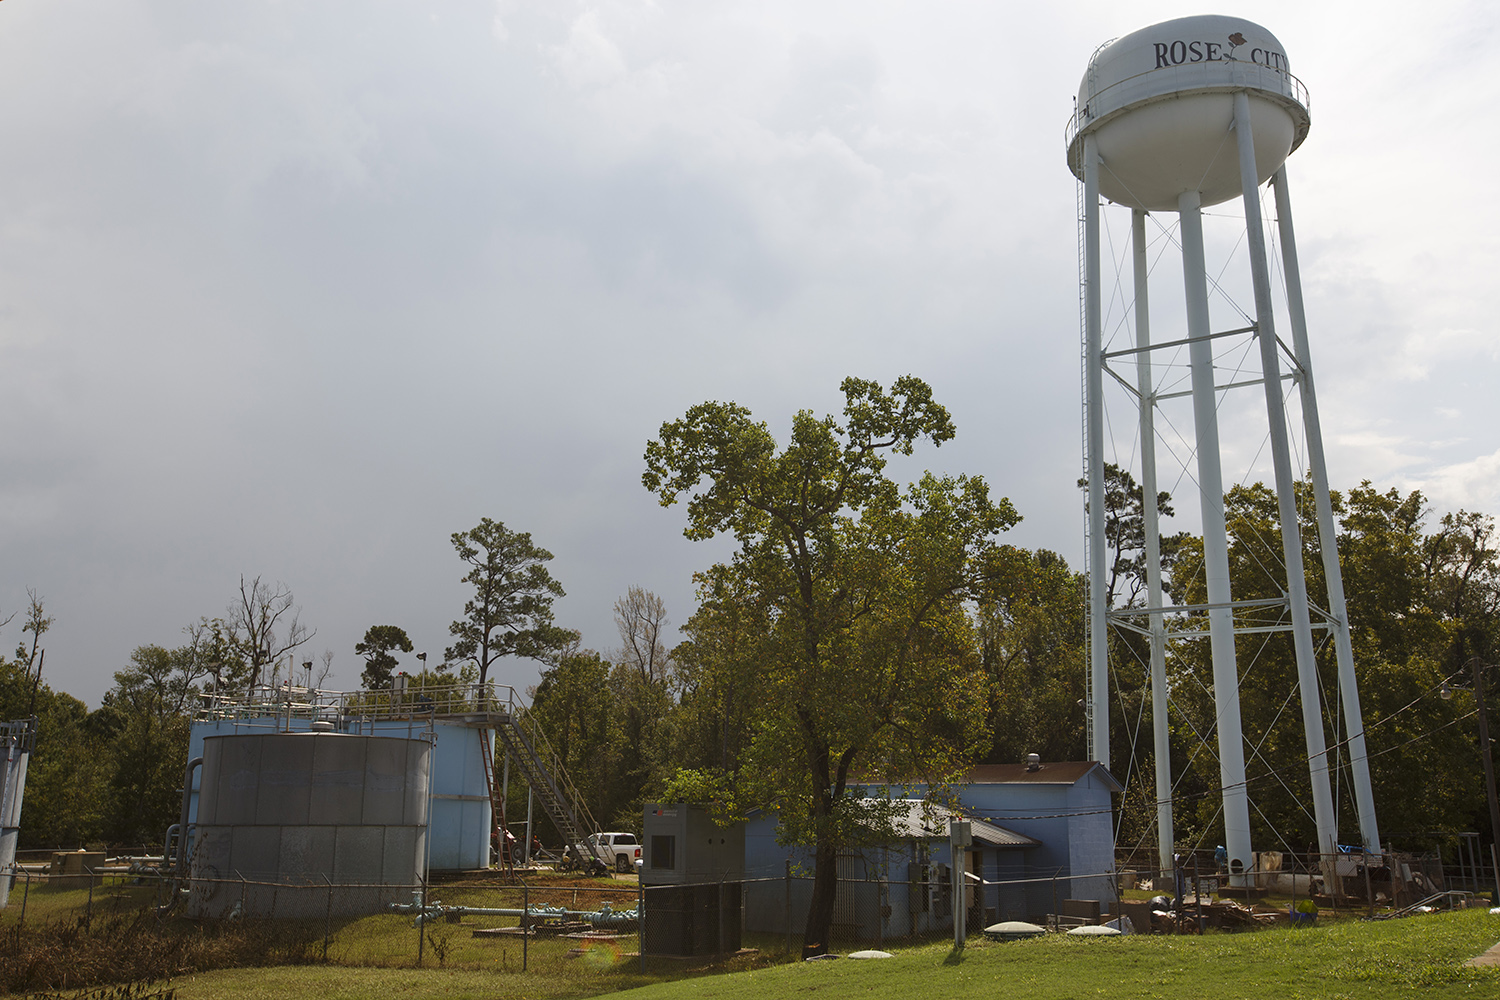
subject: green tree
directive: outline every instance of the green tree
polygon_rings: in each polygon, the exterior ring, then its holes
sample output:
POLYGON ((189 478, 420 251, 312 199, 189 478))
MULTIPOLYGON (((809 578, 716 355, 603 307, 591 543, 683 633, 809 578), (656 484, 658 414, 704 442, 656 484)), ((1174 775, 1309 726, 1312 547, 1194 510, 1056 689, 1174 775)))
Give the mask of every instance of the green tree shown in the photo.
POLYGON ((475 594, 465 603, 464 618, 450 624, 450 633, 457 641, 444 652, 448 661, 468 660, 476 664, 480 686, 486 683, 491 666, 502 656, 520 656, 540 659, 559 653, 578 637, 574 632, 556 626, 553 621, 552 600, 565 595, 562 586, 550 575, 545 564, 553 554, 533 544, 529 533, 509 531, 502 523, 484 517, 477 527, 450 536, 456 552, 470 568, 462 581, 471 585, 475 594))
POLYGON ((144 645, 132 652, 129 667, 115 673, 115 686, 105 695, 100 709, 90 715, 90 727, 96 739, 108 740, 110 802, 104 833, 114 843, 153 844, 179 816, 181 779, 187 758, 192 703, 197 693, 196 680, 205 672, 191 644, 171 651, 159 645, 144 645))
POLYGON ((1061 556, 1047 550, 1030 551, 1005 545, 999 549, 993 597, 981 607, 979 622, 984 666, 991 683, 988 731, 992 740, 984 759, 990 763, 1016 763, 1033 751, 1046 760, 1077 760, 1085 755, 1083 706, 1085 669, 1084 646, 1087 582, 1083 575, 1073 573, 1061 556))
MULTIPOLYGON (((574 647, 565 651, 542 671, 540 682, 533 690, 527 721, 538 726, 561 759, 568 775, 596 818, 606 821, 625 803, 635 797, 639 789, 624 784, 620 777, 620 760, 626 744, 614 690, 609 686, 613 665, 594 651, 574 647)), ((539 808, 536 809, 544 839, 561 838, 539 808)))
POLYGON ((719 777, 720 790, 741 805, 780 806, 784 839, 812 845, 815 862, 813 894, 804 935, 805 953, 825 951, 837 885, 838 849, 859 842, 876 816, 850 785, 854 775, 878 775, 890 782, 944 782, 966 766, 977 741, 985 691, 976 638, 964 601, 982 595, 997 550, 992 537, 1019 520, 1008 500, 992 501, 982 478, 924 476, 904 492, 884 474, 888 454, 909 455, 920 438, 939 445, 954 436, 951 420, 924 382, 908 375, 886 392, 872 381, 845 379, 843 420, 798 412, 787 447, 779 451, 768 429, 740 405, 713 402, 696 405, 647 444, 644 484, 666 507, 689 494, 687 538, 703 540, 728 531, 741 545, 723 573, 733 578, 769 628, 766 659, 748 681, 756 714, 755 732, 734 773, 719 777))
POLYGON ((0 660, 0 720, 37 717, 37 743, 28 763, 19 845, 24 848, 79 847, 101 839, 109 794, 106 786, 107 748, 94 731, 86 704, 68 694, 54 691, 40 677, 44 659, 41 638, 56 622, 46 612, 42 598, 31 590, 22 633, 31 637, 20 644, 14 661, 0 660))
MULTIPOLYGON (((1143 490, 1130 473, 1113 462, 1105 465, 1105 535, 1108 552, 1108 573, 1105 586, 1107 607, 1134 605, 1138 602, 1147 586, 1146 565, 1145 507, 1143 490)), ((1159 537, 1160 560, 1164 592, 1171 593, 1170 573, 1187 534, 1179 533, 1159 537)), ((1164 519, 1175 515, 1169 492, 1162 491, 1157 494, 1158 515, 1164 519)), ((1088 480, 1080 477, 1076 486, 1087 491, 1088 480)))
POLYGON ((687 638, 672 651, 673 682, 680 696, 673 718, 674 758, 685 768, 721 774, 731 773, 749 745, 756 713, 752 700, 759 671, 773 653, 767 638, 772 631, 762 602, 755 600, 749 583, 721 564, 695 576, 699 608, 681 630, 687 638))
MULTIPOLYGON (((1420 492, 1378 491, 1368 483, 1332 497, 1371 774, 1383 838, 1399 846, 1430 850, 1434 836, 1487 825, 1482 789, 1474 766, 1474 725, 1463 717, 1474 704, 1467 696, 1448 702, 1436 697, 1445 676, 1469 677, 1463 666, 1473 654, 1491 658, 1500 629, 1500 586, 1490 518, 1468 512, 1444 515, 1429 530, 1429 509, 1420 492)), ((1289 632, 1239 635, 1236 645, 1254 839, 1299 849, 1316 839, 1306 804, 1306 748, 1301 727, 1288 707, 1298 692, 1294 647, 1289 632)), ((1212 834, 1221 796, 1210 756, 1198 752, 1199 741, 1211 741, 1216 717, 1208 645, 1202 638, 1174 641, 1168 663, 1173 709, 1173 770, 1178 800, 1190 805, 1179 813, 1178 834, 1189 843, 1212 834)), ((1271 488, 1258 484, 1231 489, 1225 499, 1234 598, 1279 598, 1283 595, 1278 504, 1271 488)), ((1332 642, 1317 647, 1320 699, 1340 815, 1353 816, 1346 723, 1337 701, 1337 669, 1332 642)), ((1320 545, 1307 486, 1299 483, 1299 507, 1309 594, 1325 593, 1320 545)), ((1202 602, 1201 540, 1186 542, 1178 559, 1179 597, 1186 603, 1202 602)), ((1283 612, 1275 605, 1238 614, 1241 625, 1272 625, 1283 612)))
POLYGON ((391 651, 411 652, 414 647, 407 633, 399 627, 392 625, 372 625, 355 648, 356 654, 365 658, 365 666, 360 680, 367 690, 388 689, 391 685, 392 673, 399 662, 391 651))

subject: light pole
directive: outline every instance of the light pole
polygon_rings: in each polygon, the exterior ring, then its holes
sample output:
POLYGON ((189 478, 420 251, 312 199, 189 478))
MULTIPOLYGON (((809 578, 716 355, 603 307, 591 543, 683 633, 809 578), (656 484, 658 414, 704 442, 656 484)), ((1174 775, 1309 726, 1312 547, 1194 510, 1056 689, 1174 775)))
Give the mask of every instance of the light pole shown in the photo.
MULTIPOLYGON (((1472 669, 1472 688, 1475 698, 1478 717, 1480 746, 1485 779, 1487 799, 1490 816, 1492 840, 1491 851, 1492 871, 1495 879, 1493 902, 1500 905, 1500 853, 1496 850, 1500 842, 1500 801, 1497 796, 1481 670, 1487 666, 1479 657, 1472 657, 1466 665, 1472 669)), ((1440 695, 1444 700, 1451 699, 1454 689, 1445 681, 1440 690, 1440 695)))

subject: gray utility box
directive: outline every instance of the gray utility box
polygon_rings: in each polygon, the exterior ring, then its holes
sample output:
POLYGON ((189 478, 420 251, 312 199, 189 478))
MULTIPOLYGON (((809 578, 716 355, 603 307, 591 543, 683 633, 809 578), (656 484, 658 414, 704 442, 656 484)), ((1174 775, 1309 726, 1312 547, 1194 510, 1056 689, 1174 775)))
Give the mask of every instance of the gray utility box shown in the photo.
POLYGON ((741 821, 726 828, 716 825, 706 807, 696 805, 647 803, 644 812, 643 835, 643 863, 640 880, 645 885, 680 885, 743 880, 745 868, 745 824, 741 821))
POLYGON ((705 807, 692 805, 648 803, 644 809, 642 882, 645 902, 645 935, 642 947, 646 954, 692 956, 738 951, 741 945, 741 908, 745 858, 745 825, 741 822, 726 828, 716 825, 705 807))

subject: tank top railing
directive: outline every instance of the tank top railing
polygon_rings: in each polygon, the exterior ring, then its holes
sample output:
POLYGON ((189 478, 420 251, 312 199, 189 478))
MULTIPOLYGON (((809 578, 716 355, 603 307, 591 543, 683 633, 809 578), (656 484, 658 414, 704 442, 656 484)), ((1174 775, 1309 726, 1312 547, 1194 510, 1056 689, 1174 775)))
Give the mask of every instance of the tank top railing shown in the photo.
MULTIPOLYGON (((1295 101, 1310 112, 1310 93, 1304 83, 1290 72, 1257 63, 1238 60, 1232 64, 1236 70, 1246 70, 1251 67, 1256 78, 1255 89, 1277 94, 1295 101)), ((1156 67, 1115 82, 1095 92, 1090 93, 1086 102, 1078 106, 1065 127, 1065 146, 1070 148, 1080 131, 1097 117, 1092 110, 1098 100, 1115 89, 1155 74, 1189 69, 1207 65, 1203 63, 1185 63, 1180 65, 1156 67)), ((1221 84, 1210 82, 1198 87, 1188 87, 1183 89, 1230 89, 1236 85, 1226 81, 1221 84)), ((1241 80, 1240 85, 1251 85, 1249 80, 1241 80)), ((1094 69, 1090 62, 1090 75, 1094 69)))
POLYGON ((514 714, 524 703, 516 689, 506 685, 451 684, 425 685, 415 678, 399 679, 393 687, 370 690, 346 691, 311 689, 294 685, 259 685, 245 694, 203 694, 196 717, 201 720, 275 717, 337 721, 350 718, 381 719, 435 715, 440 717, 486 713, 514 714))

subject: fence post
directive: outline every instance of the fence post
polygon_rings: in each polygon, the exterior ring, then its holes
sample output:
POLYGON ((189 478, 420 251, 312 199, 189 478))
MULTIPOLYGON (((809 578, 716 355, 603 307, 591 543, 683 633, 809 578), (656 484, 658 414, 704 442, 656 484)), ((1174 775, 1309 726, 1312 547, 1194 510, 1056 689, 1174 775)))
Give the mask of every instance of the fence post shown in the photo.
POLYGON ((644 974, 646 966, 645 925, 646 919, 644 903, 644 884, 638 881, 637 921, 638 925, 638 959, 640 971, 644 974))
POLYGON ((1053 930, 1058 932, 1061 928, 1060 917, 1060 908, 1057 884, 1057 871, 1055 871, 1051 880, 1053 903, 1053 930))
POLYGON ((884 877, 879 877, 876 881, 877 925, 877 949, 883 949, 883 938, 887 894, 884 877))
POLYGON ((523 958, 523 972, 527 971, 529 958, 529 939, 531 935, 531 915, 529 909, 529 886, 523 883, 523 914, 522 918, 523 958))
POLYGON ((424 872, 421 876, 421 906, 417 917, 418 945, 417 968, 421 967, 424 955, 425 923, 427 889, 424 872))
POLYGON ((718 934, 717 949, 718 955, 722 957, 725 952, 724 923, 725 906, 724 895, 724 875, 721 871, 718 884, 718 890, 716 899, 717 905, 717 920, 718 934))
POLYGON ((789 857, 785 862, 785 921, 786 943, 786 953, 790 955, 792 950, 791 898, 792 878, 791 861, 789 857))
POLYGON ((1194 893, 1196 912, 1197 930, 1200 935, 1204 932, 1201 895, 1202 889, 1199 871, 1199 855, 1195 850, 1194 855, 1194 893))
POLYGON ((327 874, 323 875, 328 886, 328 894, 327 905, 325 915, 325 936, 323 950, 323 960, 326 962, 328 958, 328 953, 331 935, 331 913, 333 893, 333 886, 327 874))
POLYGON ((86 909, 85 926, 91 923, 92 911, 92 901, 94 885, 94 877, 93 870, 86 865, 83 866, 88 879, 88 897, 86 909))
POLYGON ((1297 866, 1295 856, 1291 856, 1291 881, 1292 885, 1291 898, 1291 902, 1289 910, 1289 923, 1295 922, 1295 917, 1290 915, 1296 913, 1296 896, 1297 874, 1296 870, 1297 866))
POLYGON ((1370 856, 1367 847, 1362 850, 1363 869, 1367 900, 1367 917, 1373 918, 1374 903, 1369 866, 1369 862, 1370 856))
POLYGON ((959 854, 956 845, 950 852, 951 872, 950 879, 953 894, 954 948, 957 952, 965 947, 965 932, 966 928, 964 899, 966 886, 962 862, 958 860, 959 854))
POLYGON ((29 898, 29 887, 31 879, 31 872, 25 871, 25 880, 23 894, 23 904, 19 920, 19 926, 24 927, 26 912, 27 902, 29 898))

